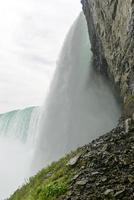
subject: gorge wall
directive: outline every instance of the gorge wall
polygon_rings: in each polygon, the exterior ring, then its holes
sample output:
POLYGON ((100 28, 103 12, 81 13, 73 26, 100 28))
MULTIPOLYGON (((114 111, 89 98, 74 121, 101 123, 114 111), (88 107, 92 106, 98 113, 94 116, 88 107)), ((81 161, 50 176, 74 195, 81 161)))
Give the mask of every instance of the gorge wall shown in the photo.
POLYGON ((134 111, 134 0, 90 0, 82 0, 83 10, 85 14, 88 26, 90 39, 91 40, 93 55, 94 53, 94 61, 98 70, 105 74, 111 79, 115 86, 118 90, 123 103, 124 110, 123 115, 126 118, 131 117, 134 111))

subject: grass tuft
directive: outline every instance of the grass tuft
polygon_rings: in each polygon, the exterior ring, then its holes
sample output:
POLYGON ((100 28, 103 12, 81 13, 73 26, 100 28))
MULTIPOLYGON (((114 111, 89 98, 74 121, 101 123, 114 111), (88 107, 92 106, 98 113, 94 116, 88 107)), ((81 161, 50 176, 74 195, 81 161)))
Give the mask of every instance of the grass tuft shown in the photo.
POLYGON ((70 154, 61 159, 57 162, 54 162, 46 168, 41 170, 38 174, 33 177, 29 178, 29 181, 15 192, 8 200, 57 200, 58 198, 59 197, 65 194, 68 190, 70 186, 72 179, 75 174, 74 168, 73 167, 69 167, 67 164, 70 159, 79 153, 79 148, 77 151, 73 152, 70 154))

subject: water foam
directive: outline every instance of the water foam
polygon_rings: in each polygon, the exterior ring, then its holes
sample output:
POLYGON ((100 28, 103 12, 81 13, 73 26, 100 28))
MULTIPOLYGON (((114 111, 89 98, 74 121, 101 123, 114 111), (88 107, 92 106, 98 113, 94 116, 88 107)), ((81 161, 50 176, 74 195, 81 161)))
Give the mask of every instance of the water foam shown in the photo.
POLYGON ((34 142, 36 139, 36 134, 38 129, 38 125, 40 113, 40 108, 38 107, 31 107, 21 110, 17 110, 3 114, 0 115, 0 199, 4 199, 5 198, 9 195, 16 190, 17 187, 22 185, 27 177, 29 176, 29 172, 34 150, 34 142))
POLYGON ((120 110, 112 91, 108 84, 101 75, 96 73, 93 69, 92 62, 92 55, 85 18, 82 13, 81 13, 70 29, 63 46, 55 74, 51 85, 49 94, 44 106, 40 123, 40 131, 33 163, 33 171, 37 171, 52 161, 56 160, 63 155, 73 149, 88 142, 113 128, 116 124, 120 114, 120 110))

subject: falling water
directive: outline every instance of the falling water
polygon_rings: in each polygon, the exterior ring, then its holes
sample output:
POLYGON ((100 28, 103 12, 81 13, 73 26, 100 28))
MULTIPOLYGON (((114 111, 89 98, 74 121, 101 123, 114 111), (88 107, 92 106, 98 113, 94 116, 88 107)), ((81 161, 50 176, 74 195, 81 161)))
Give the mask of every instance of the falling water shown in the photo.
POLYGON ((34 143, 36 139, 36 135, 38 128, 38 124, 40 113, 40 107, 31 107, 21 110, 17 110, 2 114, 0 114, 0 198, 1 200, 5 198, 10 194, 17 189, 17 187, 23 183, 25 179, 29 176, 29 167, 31 163, 33 155, 34 143))
POLYGON ((38 107, 29 107, 22 110, 16 110, 2 114, 0 114, 0 136, 17 139, 18 138, 21 142, 25 143, 28 139, 30 140, 34 140, 38 127, 37 125, 39 120, 40 108, 38 107))
POLYGON ((52 81, 49 94, 45 104, 40 123, 40 127, 39 136, 33 162, 33 171, 37 171, 52 161, 57 159, 74 148, 89 142, 113 128, 116 124, 120 114, 120 110, 111 89, 108 84, 101 75, 96 73, 93 69, 92 62, 92 55, 88 35, 87 26, 83 14, 81 13, 70 29, 63 46, 53 81, 52 81))

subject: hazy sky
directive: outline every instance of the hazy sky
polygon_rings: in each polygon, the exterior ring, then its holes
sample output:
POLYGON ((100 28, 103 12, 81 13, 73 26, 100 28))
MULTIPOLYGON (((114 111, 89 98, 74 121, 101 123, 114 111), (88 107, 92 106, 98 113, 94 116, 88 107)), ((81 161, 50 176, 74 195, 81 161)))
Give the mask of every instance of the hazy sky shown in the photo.
POLYGON ((55 63, 58 58, 58 55, 64 39, 69 28, 73 21, 81 10, 80 0, 4 0, 0 0, 0 112, 4 112, 15 109, 21 108, 32 105, 41 105, 43 102, 46 95, 47 90, 55 68, 55 63))

